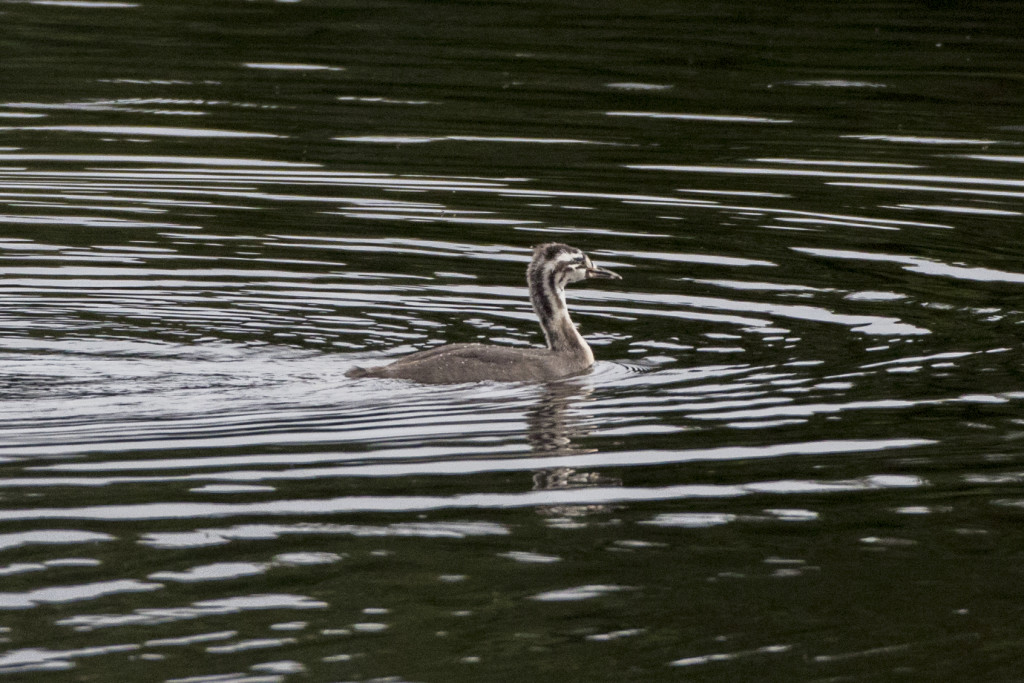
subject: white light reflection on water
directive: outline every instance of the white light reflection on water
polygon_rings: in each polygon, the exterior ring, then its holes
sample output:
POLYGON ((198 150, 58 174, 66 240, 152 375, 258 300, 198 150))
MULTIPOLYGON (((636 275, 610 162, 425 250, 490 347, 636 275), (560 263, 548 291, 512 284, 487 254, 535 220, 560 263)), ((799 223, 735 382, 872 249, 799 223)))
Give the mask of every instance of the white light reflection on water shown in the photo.
POLYGON ((214 615, 234 614, 260 610, 278 610, 283 609, 300 610, 323 609, 328 607, 327 603, 306 596, 285 594, 261 594, 229 597, 221 599, 196 602, 186 607, 166 608, 139 608, 128 614, 97 614, 72 617, 58 621, 57 625, 70 627, 77 631, 89 631, 97 629, 124 626, 149 626, 196 619, 214 615))
POLYGON ((858 135, 843 136, 865 141, 883 141, 887 142, 932 145, 971 145, 986 146, 996 144, 1007 142, 989 139, 973 139, 900 135, 883 134, 871 135, 858 135))
POLYGON ((867 179, 872 180, 896 180, 973 185, 986 185, 1024 187, 1024 180, 1005 178, 961 176, 952 176, 936 174, 893 174, 785 168, 729 166, 631 164, 625 167, 638 170, 687 173, 726 174, 742 175, 779 176, 835 178, 867 179))
POLYGON ((898 204, 894 207, 900 209, 930 211, 959 214, 963 214, 985 216, 1017 216, 1024 215, 1022 212, 977 207, 961 206, 937 205, 909 204, 898 204))
POLYGON ((65 671, 75 667, 74 660, 84 657, 89 657, 134 651, 140 648, 135 644, 111 644, 108 645, 67 650, 53 650, 42 648, 33 648, 8 651, 0 655, 0 673, 21 673, 47 671, 65 671))
POLYGON ((340 555, 333 553, 292 553, 275 556, 268 562, 222 562, 192 567, 184 571, 161 571, 150 574, 147 578, 154 581, 168 581, 186 583, 209 581, 228 580, 243 577, 261 575, 277 567, 304 566, 319 564, 333 564, 343 559, 340 555))
POLYGON ((68 530, 35 530, 26 532, 10 533, 0 535, 0 550, 6 550, 29 545, 42 544, 46 545, 63 544, 90 543, 114 540, 114 536, 104 533, 68 530))
POLYGON ((870 476, 856 480, 816 481, 778 481, 756 482, 739 485, 686 485, 644 488, 609 488, 557 489, 511 494, 487 493, 464 494, 447 497, 413 496, 384 496, 323 499, 277 500, 264 503, 146 503, 131 505, 105 505, 77 508, 47 508, 0 511, 0 521, 55 519, 96 520, 151 520, 211 518, 256 515, 274 516, 293 515, 322 515, 361 512, 400 512, 460 509, 531 507, 569 505, 605 505, 632 502, 737 497, 755 494, 796 494, 851 492, 896 488, 916 488, 927 484, 919 477, 880 477, 870 476))
POLYGON ((715 663, 728 662, 766 655, 776 655, 790 652, 794 647, 789 644, 777 644, 765 646, 751 650, 709 654, 687 657, 670 662, 668 666, 684 667, 700 666, 715 663))
POLYGON ((55 162, 80 163, 130 163, 207 166, 299 168, 319 167, 320 164, 289 161, 278 161, 247 158, 229 158, 190 156, 112 154, 62 154, 18 153, 0 152, 0 161, 55 162))
POLYGON ((60 586, 50 586, 22 593, 8 593, 0 592, 0 610, 23 609, 48 604, 77 602, 91 600, 115 594, 153 591, 163 588, 163 584, 126 579, 121 579, 82 585, 60 586))
POLYGON ((541 602, 573 602, 595 598, 605 595, 624 591, 635 590, 633 586, 609 585, 585 585, 565 589, 550 591, 531 596, 530 599, 541 602))
POLYGON ((568 138, 524 138, 518 137, 450 135, 439 137, 387 136, 376 135, 368 136, 339 137, 334 139, 341 142, 367 143, 382 144, 417 144, 450 141, 461 142, 516 143, 552 145, 593 145, 616 146, 618 143, 568 138))
POLYGON ((113 135, 146 136, 158 136, 192 138, 276 138, 281 136, 275 134, 199 128, 169 127, 155 126, 132 126, 57 125, 53 126, 26 126, 17 128, 7 127, 0 127, 0 131, 53 131, 113 135))
POLYGON ((830 249, 794 247, 794 250, 825 258, 899 264, 904 270, 918 274, 952 278, 959 280, 989 282, 1024 283, 1024 273, 1005 272, 983 267, 971 267, 947 264, 931 259, 923 257, 909 256, 830 249))
POLYGON ((243 65, 248 68, 287 71, 344 71, 343 67, 309 64, 285 63, 247 63, 243 65))
POLYGON ((683 113, 650 112, 632 111, 609 111, 606 115, 616 117, 625 117, 695 121, 733 123, 748 123, 791 124, 794 120, 786 119, 775 119, 766 117, 742 115, 731 115, 683 113))
MULTIPOLYGON (((317 478, 325 476, 403 476, 415 474, 462 475, 486 472, 532 470, 554 467, 640 466, 656 464, 742 460, 813 454, 834 454, 918 447, 932 443, 921 439, 892 439, 869 441, 829 441, 754 447, 728 447, 694 450, 662 451, 632 451, 628 453, 593 453, 552 457, 520 457, 505 459, 481 458, 482 454, 496 450, 509 451, 513 448, 491 449, 476 447, 471 460, 452 457, 466 449, 434 449, 419 456, 430 461, 418 463, 354 465, 329 468, 297 468, 299 464, 311 461, 364 460, 366 455, 354 453, 317 454, 311 458, 300 453, 277 456, 241 456, 234 458, 124 461, 89 463, 71 463, 30 467, 25 469, 52 472, 91 472, 166 469, 200 469, 206 467, 250 466, 275 464, 288 467, 280 472, 245 470, 206 474, 193 473, 178 477, 28 478, 0 479, 0 487, 63 485, 82 485, 89 486, 148 481, 185 480, 226 480, 264 481, 317 478)), ((389 459, 388 451, 374 451, 374 459, 389 459)), ((774 406, 765 410, 785 414, 790 408, 774 406)), ((409 457, 408 452, 396 450, 391 457, 409 457)), ((799 407, 811 412, 825 407, 799 407)))

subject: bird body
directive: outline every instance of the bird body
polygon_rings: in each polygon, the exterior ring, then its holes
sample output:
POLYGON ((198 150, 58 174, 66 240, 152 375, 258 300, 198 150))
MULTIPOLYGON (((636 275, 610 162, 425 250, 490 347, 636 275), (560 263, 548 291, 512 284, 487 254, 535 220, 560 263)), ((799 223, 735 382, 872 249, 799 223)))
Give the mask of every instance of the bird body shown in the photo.
POLYGON ((569 317, 564 295, 564 286, 585 279, 621 279, 619 275, 609 270, 596 267, 582 251, 564 244, 550 243, 535 247, 533 257, 527 271, 527 278, 532 306, 540 321, 547 344, 546 348, 520 348, 471 343, 450 344, 414 353, 387 365, 370 368, 355 368, 347 373, 351 378, 368 377, 403 379, 426 383, 458 383, 483 381, 540 382, 581 374, 594 364, 593 352, 569 317))

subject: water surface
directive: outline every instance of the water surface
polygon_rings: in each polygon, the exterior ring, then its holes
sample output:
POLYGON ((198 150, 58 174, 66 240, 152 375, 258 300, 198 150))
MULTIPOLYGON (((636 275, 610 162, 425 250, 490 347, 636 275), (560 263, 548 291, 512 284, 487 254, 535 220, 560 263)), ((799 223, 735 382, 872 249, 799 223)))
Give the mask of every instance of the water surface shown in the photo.
POLYGON ((726 6, 493 4, 40 1, 2 3, 6 83, 0 106, 0 568, 0 672, 19 679, 218 681, 353 680, 825 680, 1020 676, 1022 418, 1020 218, 1024 212, 1021 39, 1000 3, 930 7, 915 17, 890 4, 775 9, 750 3, 726 6), (568 305, 599 359, 591 374, 556 383, 437 386, 345 378, 345 371, 446 342, 542 343, 523 281, 532 244, 569 241, 624 278, 571 290, 568 305))

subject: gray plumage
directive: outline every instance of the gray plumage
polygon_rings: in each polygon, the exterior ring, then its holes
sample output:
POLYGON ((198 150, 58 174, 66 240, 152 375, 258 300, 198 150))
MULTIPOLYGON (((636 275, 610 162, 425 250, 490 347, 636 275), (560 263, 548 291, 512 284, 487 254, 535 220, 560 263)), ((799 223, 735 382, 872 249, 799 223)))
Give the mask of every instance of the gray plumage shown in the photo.
POLYGON ((450 344, 414 353, 387 365, 370 368, 354 368, 346 374, 354 378, 369 377, 403 379, 426 383, 457 383, 487 381, 539 382, 577 375, 589 369, 595 363, 592 350, 577 330, 569 316, 564 297, 564 286, 585 279, 621 279, 619 275, 609 270, 596 267, 582 251, 564 244, 549 243, 536 246, 527 274, 531 302, 545 335, 547 347, 526 349, 482 344, 450 344))

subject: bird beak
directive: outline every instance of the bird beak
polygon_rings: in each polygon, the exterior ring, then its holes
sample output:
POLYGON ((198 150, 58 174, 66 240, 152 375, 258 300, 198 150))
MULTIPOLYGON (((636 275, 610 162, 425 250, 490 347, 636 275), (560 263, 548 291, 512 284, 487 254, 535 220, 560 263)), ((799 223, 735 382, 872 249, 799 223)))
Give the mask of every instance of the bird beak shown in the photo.
POLYGON ((621 276, 610 270, 600 267, 594 266, 586 270, 586 275, 588 279, 612 279, 616 280, 621 279, 621 276))

